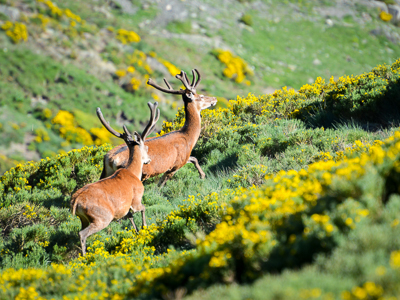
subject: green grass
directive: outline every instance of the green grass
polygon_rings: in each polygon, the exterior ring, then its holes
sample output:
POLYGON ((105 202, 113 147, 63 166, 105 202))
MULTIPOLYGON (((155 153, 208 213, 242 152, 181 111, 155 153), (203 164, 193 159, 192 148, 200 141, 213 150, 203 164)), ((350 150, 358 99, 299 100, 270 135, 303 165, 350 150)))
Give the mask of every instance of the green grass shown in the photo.
MULTIPOLYGON (((228 213, 223 205, 253 186, 257 191, 274 186, 273 179, 266 182, 265 175, 277 176, 282 171, 307 169, 314 162, 340 159, 344 152, 353 157, 364 151, 377 140, 383 140, 399 129, 399 75, 389 68, 381 67, 374 70, 380 80, 341 84, 340 89, 327 85, 317 94, 283 92, 277 96, 265 95, 251 103, 252 96, 230 105, 227 112, 203 116, 203 132, 193 152, 207 175, 203 181, 192 164, 186 165, 160 190, 157 186, 159 177, 145 181, 144 203, 149 228, 165 226, 144 245, 132 244, 123 258, 94 255, 86 263, 95 262, 92 273, 81 267, 70 276, 54 269, 51 264, 77 264, 80 251, 79 240, 80 220, 69 213, 70 196, 79 188, 98 179, 102 168, 102 159, 110 146, 78 150, 56 157, 57 150, 82 147, 78 143, 66 145, 44 113, 45 108, 50 109, 53 117, 60 109, 74 113, 76 125, 87 130, 100 125, 93 112, 98 105, 117 130, 116 117, 123 111, 132 129, 140 128, 148 118, 146 103, 152 99, 149 91, 129 94, 112 78, 99 78, 89 74, 86 64, 65 63, 37 53, 32 43, 12 45, 3 33, 0 39, 7 51, 0 50, 0 115, 1 153, 7 153, 7 157, 0 156, 0 173, 27 157, 26 152, 10 151, 12 144, 27 145, 28 154, 51 158, 12 169, 2 177, 0 183, 0 268, 5 279, 11 271, 15 279, 12 286, 0 292, 4 297, 13 298, 31 285, 45 297, 82 296, 75 281, 81 275, 87 276, 87 292, 129 295, 133 282, 127 281, 143 273, 132 266, 145 269, 171 266, 176 261, 184 261, 187 249, 196 258, 183 266, 182 274, 197 274, 208 265, 212 251, 202 256, 196 252, 196 240, 204 240, 228 213), (54 281, 45 286, 37 283, 43 279, 17 277, 24 271, 7 269, 37 268, 31 272, 47 272, 54 281), (37 128, 46 131, 51 140, 39 143, 31 141, 37 128), (182 218, 177 221, 167 220, 174 210, 182 218), (207 203, 215 200, 218 207, 213 211, 207 203), (189 205, 192 195, 201 202, 189 205)), ((280 251, 269 252, 264 248, 253 254, 252 264, 240 267, 240 258, 230 269, 212 274, 214 281, 196 275, 182 280, 177 276, 168 276, 166 289, 159 294, 161 278, 145 281, 157 287, 146 294, 145 286, 139 297, 145 300, 152 297, 177 298, 275 299, 326 298, 340 299, 342 291, 364 286, 368 280, 377 283, 390 295, 394 293, 399 274, 389 266, 389 255, 400 247, 395 221, 400 203, 397 188, 398 176, 395 169, 386 170, 384 166, 373 167, 364 179, 337 182, 331 186, 330 194, 298 219, 291 219, 288 226, 277 227, 280 251), (332 237, 317 235, 309 242, 299 233, 313 214, 325 210, 341 229, 332 237), (371 214, 351 230, 339 226, 343 215, 354 213, 359 205, 367 207, 371 214), (292 233, 299 234, 293 248, 288 241, 292 233), (277 259, 272 262, 266 260, 267 254, 277 259), (301 254, 291 257, 294 248, 301 254), (381 266, 387 271, 383 276, 379 271, 381 266), (381 207, 380 198, 387 203, 381 207), (249 273, 241 272, 248 267, 249 273)), ((326 78, 361 73, 380 63, 392 62, 400 56, 400 52, 385 36, 374 36, 368 32, 382 25, 374 12, 369 12, 373 19, 363 27, 347 15, 344 24, 333 18, 334 27, 328 27, 323 19, 316 17, 316 22, 287 18, 281 1, 263 1, 279 20, 249 7, 254 1, 236 1, 227 11, 219 10, 218 20, 233 30, 216 29, 195 19, 206 32, 204 37, 217 37, 255 68, 251 87, 237 84, 222 75, 223 66, 212 53, 212 47, 180 39, 168 39, 148 34, 148 28, 139 29, 138 24, 155 18, 159 12, 155 4, 133 16, 124 14, 118 7, 109 9, 109 1, 90 1, 83 3, 56 0, 60 7, 69 8, 95 27, 91 32, 94 36, 109 26, 134 30, 142 36, 142 42, 122 47, 112 38, 101 54, 105 60, 113 61, 117 67, 125 68, 127 54, 137 48, 147 53, 151 51, 188 72, 194 67, 199 69, 203 77, 199 92, 229 99, 252 92, 261 95, 266 87, 290 86, 298 88, 319 76, 326 78), (245 12, 253 22, 251 28, 240 29, 234 12, 245 12), (104 5, 113 15, 107 19, 98 8, 104 5), (313 63, 317 57, 321 64, 313 63)), ((95 248, 109 254, 137 237, 132 234, 130 221, 125 219, 112 222, 107 228, 88 238, 89 255, 93 255, 95 248)), ((301 12, 312 15, 312 5, 331 6, 329 1, 291 1, 298 5, 301 12)), ((171 32, 190 34, 188 21, 168 23, 166 29, 171 32)), ((164 101, 161 105, 163 118, 172 119, 175 112, 164 101)), ((85 47, 80 39, 63 41, 65 47, 85 47)), ((235 203, 238 214, 247 203, 235 203)), ((134 215, 135 223, 141 225, 141 216, 134 215)), ((161 73, 155 72, 154 78, 161 83, 161 73)), ((34 10, 37 2, 25 0, 34 10)), ((177 81, 167 77, 175 88, 177 81)), ((179 113, 174 124, 182 122, 179 113)), ((139 1, 132 1, 139 8, 139 1)))
MULTIPOLYGON (((61 149, 69 150, 80 145, 76 144, 62 146, 63 139, 59 137, 56 131, 46 128, 45 123, 52 124, 41 117, 43 109, 50 109, 53 117, 61 110, 71 111, 75 116, 77 125, 88 130, 95 127, 102 127, 94 112, 97 107, 101 107, 106 119, 115 124, 115 117, 123 112, 131 124, 129 128, 140 128, 148 118, 147 102, 152 99, 143 94, 135 95, 126 92, 111 80, 103 81, 71 64, 64 65, 41 55, 35 54, 22 46, 11 46, 7 52, 0 51, 0 62, 3 66, 0 75, 0 88, 3 92, 0 98, 0 106, 4 107, 0 117, 0 121, 3 125, 0 130, 4 138, 1 147, 6 154, 11 142, 24 144, 24 137, 35 134, 35 130, 41 128, 49 134, 51 140, 40 143, 31 142, 28 150, 37 152, 36 156, 43 157, 52 156, 61 149), (18 125, 19 129, 12 128, 12 124, 18 125)), ((162 118, 171 115, 170 111, 163 108, 162 118)), ((8 169, 2 167, 2 173, 8 169)))
MULTIPOLYGON (((144 245, 137 242, 143 233, 137 237, 132 234, 130 222, 125 219, 112 222, 108 227, 88 239, 89 257, 87 263, 95 262, 94 270, 88 279, 91 283, 97 280, 109 282, 127 272, 137 275, 141 274, 139 269, 128 270, 120 267, 122 263, 148 268, 142 261, 152 262, 152 268, 171 266, 183 274, 189 274, 183 282, 179 276, 157 277, 147 281, 139 294, 145 299, 160 295, 193 293, 192 298, 200 298, 204 296, 228 298, 294 298, 300 293, 316 293, 320 296, 339 297, 343 290, 351 291, 354 286, 362 287, 368 280, 378 283, 389 294, 397 290, 393 283, 397 275, 395 270, 389 272, 388 256, 397 248, 395 219, 398 204, 397 174, 389 162, 370 166, 364 178, 338 179, 326 188, 315 205, 277 224, 276 230, 278 246, 271 253, 266 242, 250 258, 250 262, 240 267, 243 252, 252 248, 247 244, 240 244, 232 269, 218 269, 207 278, 199 276, 209 265, 208 261, 214 252, 196 252, 196 241, 211 235, 228 213, 241 215, 250 197, 234 200, 252 186, 255 193, 281 187, 280 181, 266 180, 264 175, 281 176, 282 171, 306 169, 311 163, 341 158, 341 151, 355 158, 376 140, 382 140, 393 134, 397 128, 381 123, 382 129, 368 132, 361 127, 362 115, 354 120, 343 107, 357 102, 353 89, 367 86, 362 80, 347 86, 341 93, 355 97, 345 97, 332 113, 342 117, 341 122, 327 129, 309 125, 304 110, 297 118, 289 118, 294 110, 307 108, 317 98, 300 93, 290 95, 292 103, 280 101, 288 96, 283 91, 277 94, 275 113, 262 112, 264 106, 271 102, 272 96, 267 95, 258 99, 252 96, 230 103, 228 110, 218 110, 215 115, 204 113, 202 121, 210 127, 205 128, 193 152, 206 172, 206 178, 201 180, 192 164, 180 169, 162 190, 157 187, 158 177, 145 181, 145 194, 143 198, 149 228, 159 229, 144 245), (338 229, 331 236, 312 222, 314 214, 327 214, 338 229), (348 217, 356 219, 357 210, 367 208, 370 216, 359 220, 355 228, 348 228, 345 222, 348 217), (123 258, 106 256, 122 247, 127 247, 123 258), (388 276, 376 275, 376 269, 382 265, 386 268, 388 276), (308 239, 300 233, 307 226, 313 230, 308 239), (109 270, 105 278, 97 279, 103 268, 109 270), (229 203, 234 209, 225 211, 223 203, 229 203), (266 281, 269 287, 268 293, 261 293, 266 281), (176 259, 185 263, 181 266, 173 265, 176 259), (377 198, 388 204, 383 208, 377 198), (146 292, 147 285, 156 287, 146 292), (172 212, 180 218, 171 218, 172 212), (194 255, 187 261, 185 255, 194 255), (318 282, 312 281, 316 277, 321 278, 318 282), (264 261, 263 256, 272 258, 264 261), (166 283, 166 289, 159 288, 166 283), (201 294, 199 288, 206 289, 201 294)), ((52 263, 79 265, 79 239, 80 221, 71 215, 68 208, 71 196, 77 189, 99 178, 103 156, 110 147, 104 146, 97 148, 81 149, 51 159, 16 167, 1 178, 0 221, 4 229, 0 241, 0 265, 4 273, 9 268, 19 269, 36 268, 35 272, 56 272, 52 263)), ((390 78, 384 89, 398 81, 398 65, 375 69, 377 78, 390 78)), ((124 284, 119 290, 124 295, 137 295, 130 287, 140 288, 141 278, 135 283, 124 284)), ((5 292, 15 296, 18 287, 25 284, 25 279, 16 279, 15 288, 5 292)), ((326 84, 327 92, 317 101, 326 102, 335 89, 326 84)), ((387 93, 370 96, 378 103, 386 101, 387 93)), ((39 288, 42 295, 54 293, 52 288, 39 288)), ((70 275, 61 285, 64 289, 72 284, 70 275)), ((331 110, 328 105, 321 107, 321 113, 331 110)), ((135 223, 141 224, 140 215, 134 215, 135 223)), ((313 182, 321 182, 325 177, 316 177, 313 182)), ((179 113, 174 122, 182 122, 179 113)), ((283 185, 290 181, 281 179, 283 185)), ((63 292, 73 296, 75 292, 63 292)), ((94 285, 92 291, 101 287, 94 285)), ((257 211, 260 216, 265 212, 257 211)))
MULTIPOLYGON (((132 95, 124 91, 115 80, 105 75, 97 76, 88 74, 91 66, 85 62, 79 63, 75 60, 76 51, 96 49, 97 41, 103 39, 101 30, 111 27, 117 29, 122 28, 137 31, 142 38, 140 43, 123 46, 112 36, 103 41, 107 44, 100 54, 103 59, 114 63, 117 68, 126 68, 128 64, 127 56, 136 49, 149 53, 154 50, 158 56, 171 62, 188 73, 193 68, 199 68, 203 79, 199 89, 201 93, 231 99, 248 94, 248 92, 263 95, 266 87, 279 88, 285 85, 297 88, 319 76, 327 80, 332 76, 357 74, 368 70, 379 63, 392 63, 400 54, 398 47, 385 36, 370 34, 373 29, 381 30, 384 25, 375 11, 359 5, 355 9, 355 19, 349 15, 342 20, 333 18, 334 24, 331 28, 325 24, 325 19, 314 12, 313 7, 329 7, 333 5, 328 1, 292 1, 302 15, 294 19, 287 16, 286 4, 279 1, 265 1, 260 4, 269 8, 267 13, 253 7, 253 1, 235 2, 223 9, 218 4, 204 3, 209 10, 215 8, 217 27, 205 19, 206 14, 199 13, 186 20, 172 21, 161 29, 151 22, 162 13, 156 4, 143 5, 138 0, 131 3, 137 10, 134 15, 124 14, 119 5, 104 1, 89 1, 79 4, 75 1, 54 1, 60 8, 68 8, 87 22, 81 32, 90 32, 88 41, 77 36, 58 37, 58 33, 48 41, 48 47, 55 46, 71 49, 71 54, 58 61, 43 52, 37 55, 35 39, 43 32, 38 26, 28 21, 28 30, 31 36, 26 44, 12 45, 4 34, 0 34, 0 40, 8 52, 0 52, 0 61, 2 68, 0 75, 0 87, 4 92, 0 98, 0 105, 11 110, 11 114, 31 114, 45 126, 44 122, 38 116, 42 107, 49 107, 55 114, 59 108, 80 114, 92 115, 96 106, 107 107, 106 115, 112 122, 122 110, 133 127, 140 126, 146 118, 146 104, 151 98, 151 91, 141 88, 132 95), (223 76, 224 65, 217 60, 213 54, 215 39, 221 40, 223 48, 228 48, 248 62, 255 72, 254 76, 249 78, 252 82, 250 87, 235 82, 223 76), (189 39, 170 38, 166 39, 158 34, 162 29, 176 33, 195 34, 211 42, 193 42, 189 39), (241 27, 239 13, 252 21, 251 29, 241 27), (369 13, 372 20, 362 25, 356 19, 362 17, 362 13, 369 13), (199 24, 201 31, 190 29, 193 22, 199 24), (44 98, 44 103, 32 104, 32 99, 39 99, 44 98), (152 25, 139 27, 145 21, 152 25), (309 22, 305 16, 310 16, 314 20, 309 22), (227 26, 236 30, 226 30, 227 26)), ((44 157, 52 155, 61 149, 68 150, 79 145, 62 146, 60 138, 53 138, 41 146, 31 143, 29 150, 35 152, 32 157, 44 157), (48 148, 46 154, 42 148, 48 148)), ((33 0, 21 1, 32 11, 49 12, 33 0)), ((169 104, 161 103, 163 118, 172 119, 175 111, 169 104)), ((156 72, 151 76, 161 83, 162 73, 156 72)), ((10 157, 11 149, 3 147, 2 153, 10 157)), ((12 130, 7 129, 3 136, 13 136, 12 130)), ((78 126, 88 127, 80 117, 78 126)), ((389 24, 391 31, 396 33, 399 29, 389 24)), ((18 136, 28 135, 27 130, 22 130, 18 136)), ((170 82, 176 86, 176 82, 169 77, 170 82)), ((40 124, 31 119, 30 123, 40 124)))
POLYGON ((316 255, 314 263, 299 270, 286 270, 279 274, 268 274, 249 284, 217 285, 197 291, 183 299, 208 299, 212 298, 225 299, 289 299, 310 298, 324 299, 325 296, 334 299, 342 299, 342 290, 351 291, 356 286, 362 286, 366 282, 374 282, 380 284, 385 291, 394 287, 390 276, 397 276, 391 272, 387 262, 391 251, 399 249, 400 245, 396 232, 390 225, 391 221, 397 217, 396 212, 400 204, 400 199, 397 194, 388 202, 387 206, 380 209, 379 215, 371 219, 366 219, 347 236, 342 236, 338 239, 338 243, 332 253, 316 255))
MULTIPOLYGON (((179 209, 192 194, 202 198, 214 192, 223 194, 225 190, 264 184, 266 174, 275 174, 282 170, 295 170, 306 169, 309 164, 319 161, 339 158, 347 151, 363 151, 376 140, 383 140, 392 135, 397 128, 389 126, 385 129, 385 122, 381 123, 382 129, 375 131, 367 131, 352 118, 359 115, 342 115, 341 123, 334 123, 329 129, 310 124, 304 112, 300 119, 278 118, 261 112, 263 105, 269 101, 269 95, 248 104, 231 104, 230 108, 221 116, 212 118, 212 124, 208 117, 203 116, 203 122, 218 129, 210 134, 206 128, 192 153, 198 159, 207 175, 205 180, 201 180, 193 165, 188 165, 179 170, 163 189, 157 188, 158 178, 152 178, 145 183, 145 195, 143 199, 149 224, 157 224, 173 211, 179 209)), ((29 211, 28 205, 33 206, 37 216, 45 216, 30 220, 26 217, 24 229, 18 229, 18 236, 11 236, 12 229, 3 236, 2 250, 8 253, 0 262, 2 267, 18 267, 32 264, 32 257, 41 256, 44 260, 34 260, 36 268, 52 262, 67 261, 79 254, 78 241, 79 220, 66 214, 71 195, 82 186, 98 179, 102 168, 102 158, 107 148, 102 147, 92 150, 75 151, 59 158, 44 160, 35 166, 29 165, 26 170, 18 169, 4 175, 1 187, 4 193, 1 198, 3 224, 14 224, 15 212, 19 211, 18 216, 29 211), (47 224, 49 236, 41 237, 49 242, 49 246, 43 247, 27 243, 28 235, 33 238, 37 235, 29 232, 42 230, 39 225, 43 223, 47 224), (28 256, 15 255, 16 251, 23 253, 28 256), (31 188, 26 188, 24 177, 31 188), (67 235, 68 239, 58 238, 67 235), (60 220, 58 214, 63 216, 60 220)), ((105 243, 110 252, 115 246, 106 242, 126 228, 130 228, 129 220, 120 220, 89 239, 88 246, 97 240, 105 243)), ((182 236, 167 243, 162 239, 156 244, 160 255, 170 244, 181 250, 188 247, 187 239, 182 236)), ((77 120, 82 119, 89 128, 96 120, 84 114, 77 114, 77 120)), ((382 102, 388 95, 380 93, 373 101, 382 102)), ((384 77, 392 71, 388 68, 380 75, 384 77)), ((355 101, 351 97, 341 102, 345 108, 347 101, 355 101)), ((360 85, 348 86, 348 93, 360 85)), ((207 223, 203 230, 214 227, 207 223)), ((140 217, 135 215, 135 220, 140 224, 140 217)), ((321 101, 330 97, 330 91, 321 101)), ((177 116, 176 123, 180 122, 181 115, 177 116)), ((306 100, 302 107, 309 107, 306 100)), ((396 82, 396 74, 390 80, 396 82)), ((276 107, 279 115, 282 108, 276 107)), ((322 113, 330 110, 326 108, 322 113)))

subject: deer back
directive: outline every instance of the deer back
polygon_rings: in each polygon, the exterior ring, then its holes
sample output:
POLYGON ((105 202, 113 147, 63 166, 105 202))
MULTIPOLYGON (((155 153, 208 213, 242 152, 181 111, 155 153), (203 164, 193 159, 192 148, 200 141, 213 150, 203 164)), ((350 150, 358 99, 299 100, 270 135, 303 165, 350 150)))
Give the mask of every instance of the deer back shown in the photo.
MULTIPOLYGON (((171 132, 163 136, 147 140, 145 144, 149 147, 148 152, 152 161, 150 164, 143 167, 143 175, 146 179, 168 171, 173 171, 178 169, 187 163, 191 152, 199 137, 201 128, 201 121, 200 112, 201 110, 216 104, 217 100, 215 97, 208 97, 197 94, 196 88, 199 83, 201 78, 199 72, 195 69, 192 70, 193 78, 190 84, 186 73, 182 71, 176 76, 184 85, 186 89, 174 90, 165 78, 164 81, 167 88, 161 87, 149 78, 148 84, 165 93, 181 95, 185 106, 185 125, 179 130, 171 132)), ((113 149, 105 155, 103 171, 101 178, 108 176, 117 169, 125 166, 127 162, 127 149, 123 144, 113 149)))
POLYGON ((71 207, 82 210, 86 213, 95 210, 99 207, 108 211, 117 219, 124 217, 129 211, 130 207, 135 204, 135 200, 142 197, 144 190, 142 182, 133 174, 125 169, 119 169, 111 176, 105 179, 86 185, 73 194, 71 201, 71 207))
MULTIPOLYGON (((183 134, 178 131, 174 131, 164 136, 146 140, 144 145, 148 146, 148 154, 151 160, 150 164, 143 165, 142 172, 144 177, 152 177, 172 169, 178 169, 186 163, 190 155, 191 150, 183 134)), ((127 145, 119 145, 106 154, 104 158, 104 167, 108 173, 113 173, 115 169, 127 167, 129 152, 127 145)))

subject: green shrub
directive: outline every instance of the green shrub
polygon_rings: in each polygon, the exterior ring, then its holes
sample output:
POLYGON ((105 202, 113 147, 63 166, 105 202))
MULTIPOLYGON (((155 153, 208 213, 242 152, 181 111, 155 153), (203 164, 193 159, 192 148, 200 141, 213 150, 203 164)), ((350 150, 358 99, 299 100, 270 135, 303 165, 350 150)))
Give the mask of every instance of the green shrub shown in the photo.
POLYGON ((245 14, 240 18, 240 22, 241 22, 249 26, 252 26, 253 24, 253 20, 251 15, 249 14, 245 14))

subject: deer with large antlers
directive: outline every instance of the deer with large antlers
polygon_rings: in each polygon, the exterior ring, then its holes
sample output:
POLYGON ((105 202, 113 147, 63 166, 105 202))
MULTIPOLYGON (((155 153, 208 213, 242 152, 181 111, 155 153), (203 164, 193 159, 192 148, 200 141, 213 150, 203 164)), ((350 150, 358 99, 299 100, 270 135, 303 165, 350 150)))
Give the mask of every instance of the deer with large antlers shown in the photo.
MULTIPOLYGON (((148 153, 151 159, 151 163, 143 167, 143 175, 142 180, 164 173, 159 183, 161 187, 182 167, 187 163, 193 163, 199 172, 200 178, 204 178, 205 174, 201 168, 196 158, 190 155, 199 137, 201 128, 201 120, 200 111, 216 104, 217 100, 215 97, 209 97, 197 94, 196 88, 202 78, 196 69, 191 70, 193 76, 191 84, 185 72, 181 71, 182 72, 175 77, 183 83, 185 89, 173 90, 171 86, 165 78, 164 79, 167 89, 158 85, 151 79, 146 83, 165 93, 179 95, 181 95, 184 103, 185 115, 185 122, 182 128, 159 137, 148 139, 144 144, 149 147, 148 153)), ((100 178, 104 178, 111 175, 114 171, 125 166, 128 160, 128 149, 124 144, 116 147, 107 153, 104 158, 104 167, 100 178)))
MULTIPOLYGON (((145 213, 145 207, 141 202, 144 191, 143 185, 141 181, 143 164, 148 164, 151 160, 148 154, 148 148, 145 144, 145 140, 147 136, 154 128, 155 124, 159 118, 160 112, 157 108, 158 103, 152 104, 149 101, 148 105, 151 112, 151 118, 141 135, 136 132, 131 136, 125 125, 123 127, 124 133, 120 133, 114 130, 105 120, 101 112, 100 108, 97 108, 97 114, 101 122, 106 129, 115 136, 124 140, 128 148, 128 161, 125 167, 118 170, 111 176, 94 183, 89 184, 83 187, 73 194, 71 201, 71 206, 72 214, 77 215, 80 219, 83 227, 79 233, 83 256, 86 252, 86 239, 91 235, 105 228, 114 219, 119 219, 127 215, 130 209, 133 213, 141 211, 142 217, 142 228, 146 226, 145 213)), ((132 215, 129 218, 137 233, 138 230, 135 224, 132 215)))

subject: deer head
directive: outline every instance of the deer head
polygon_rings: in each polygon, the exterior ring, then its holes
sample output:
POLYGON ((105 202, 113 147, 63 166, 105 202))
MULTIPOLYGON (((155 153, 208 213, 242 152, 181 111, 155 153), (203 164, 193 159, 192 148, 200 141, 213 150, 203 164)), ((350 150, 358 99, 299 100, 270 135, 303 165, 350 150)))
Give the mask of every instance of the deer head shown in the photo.
POLYGON ((154 129, 155 125, 159 118, 160 114, 160 109, 157 110, 158 103, 156 102, 153 104, 148 101, 148 105, 150 109, 151 113, 150 119, 148 123, 143 131, 141 135, 135 131, 132 136, 124 124, 123 127, 124 133, 120 133, 113 129, 110 125, 104 118, 99 107, 96 111, 98 116, 98 117, 105 128, 112 134, 118 138, 122 138, 131 150, 134 146, 139 146, 141 154, 142 164, 150 164, 151 160, 148 154, 148 147, 144 143, 147 137, 154 129))
POLYGON ((147 84, 152 86, 157 89, 165 93, 182 95, 182 98, 186 106, 189 103, 193 103, 196 107, 199 112, 202 110, 214 105, 217 103, 217 99, 214 97, 210 97, 202 95, 197 94, 196 88, 199 83, 201 79, 200 74, 197 69, 193 69, 192 72, 193 77, 191 82, 189 85, 189 80, 187 74, 182 70, 180 74, 174 76, 181 81, 185 88, 186 89, 173 90, 171 86, 165 78, 164 79, 165 84, 167 85, 168 89, 162 87, 158 85, 151 79, 148 80, 147 84), (195 78, 197 73, 197 79, 195 78))

